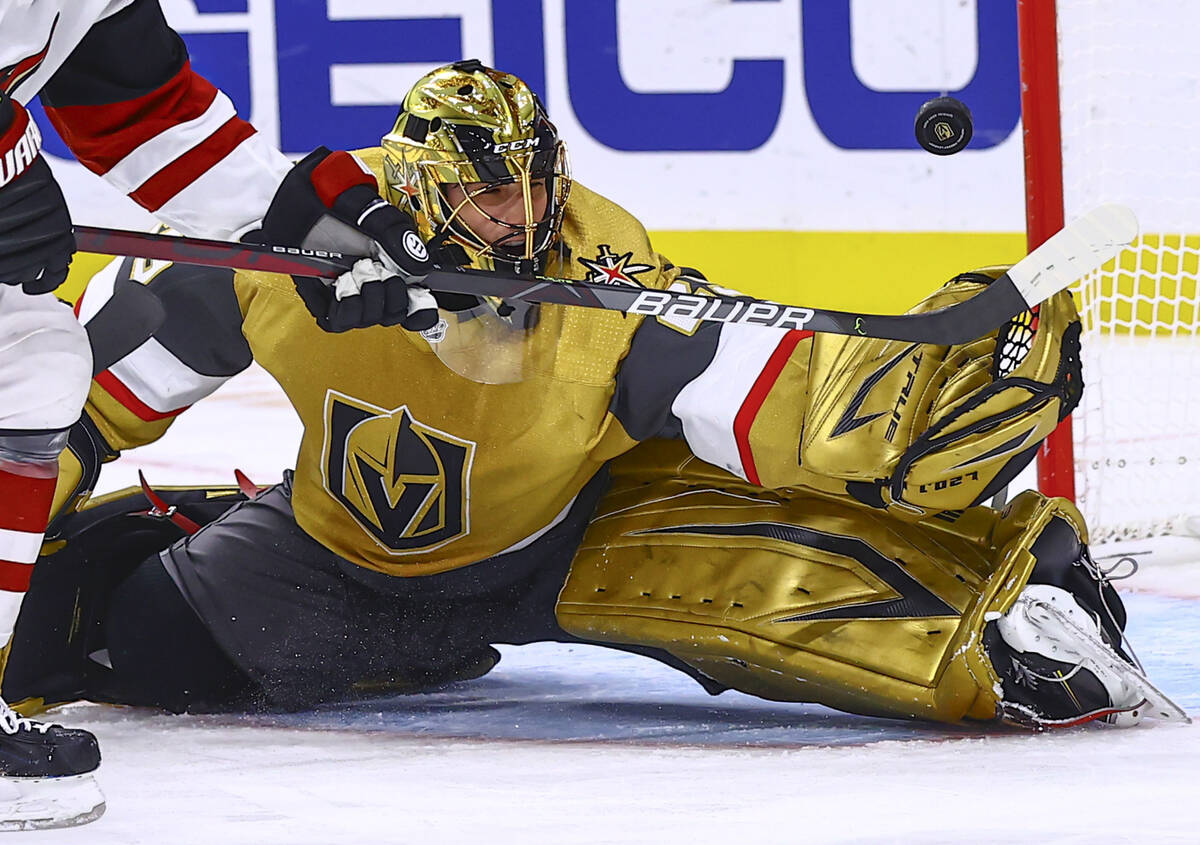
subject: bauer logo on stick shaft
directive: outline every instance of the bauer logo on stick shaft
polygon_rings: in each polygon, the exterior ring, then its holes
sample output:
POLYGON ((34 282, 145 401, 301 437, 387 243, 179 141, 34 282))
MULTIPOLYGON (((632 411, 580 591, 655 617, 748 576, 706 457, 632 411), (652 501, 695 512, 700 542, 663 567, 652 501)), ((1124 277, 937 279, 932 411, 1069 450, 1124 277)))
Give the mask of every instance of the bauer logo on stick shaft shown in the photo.
POLYGON ((695 319, 722 322, 745 323, 789 329, 804 329, 815 313, 812 309, 795 306, 787 306, 765 301, 746 301, 734 299, 717 299, 652 290, 647 290, 640 293, 628 309, 628 313, 680 319, 695 319))

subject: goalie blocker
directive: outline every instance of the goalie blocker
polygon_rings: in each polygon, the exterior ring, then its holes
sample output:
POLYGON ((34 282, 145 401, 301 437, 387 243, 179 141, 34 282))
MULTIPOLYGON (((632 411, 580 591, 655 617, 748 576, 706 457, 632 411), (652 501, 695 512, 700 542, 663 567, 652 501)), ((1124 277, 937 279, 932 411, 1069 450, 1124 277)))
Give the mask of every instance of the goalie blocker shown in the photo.
POLYGON ((1037 728, 1100 719, 1134 722, 1144 714, 1177 720, 1185 716, 1149 684, 1120 648, 1124 615, 1118 596, 1089 563, 1079 514, 1069 503, 1025 492, 1002 512, 982 506, 915 524, 821 492, 766 492, 693 458, 681 443, 651 440, 614 464, 612 486, 589 521, 591 491, 561 527, 526 550, 493 560, 487 580, 468 578, 474 592, 462 589, 464 572, 404 579, 353 578, 357 597, 340 600, 321 581, 335 557, 286 528, 287 488, 273 488, 248 504, 237 490, 169 489, 160 494, 174 509, 150 510, 139 491, 99 499, 60 523, 65 542, 39 566, 16 633, 2 690, 27 712, 78 698, 199 710, 297 706, 374 691, 407 691, 480 676, 499 659, 488 642, 579 641, 606 644, 656 658, 690 674, 714 694, 729 688, 776 700, 817 702, 858 714, 949 722, 1001 720, 1037 728), (184 557, 230 560, 229 549, 192 545, 171 517, 176 509, 195 523, 224 522, 226 538, 237 521, 277 523, 280 554, 271 559, 252 549, 232 561, 245 583, 282 584, 280 589, 239 590, 237 612, 242 632, 285 626, 296 634, 272 646, 269 635, 231 649, 230 623, 197 598, 195 579, 182 595, 156 554, 163 547, 176 575, 184 557), (1073 621, 1053 634, 1075 644, 1050 658, 1028 644, 1048 629, 1032 610, 1059 600, 1073 621))

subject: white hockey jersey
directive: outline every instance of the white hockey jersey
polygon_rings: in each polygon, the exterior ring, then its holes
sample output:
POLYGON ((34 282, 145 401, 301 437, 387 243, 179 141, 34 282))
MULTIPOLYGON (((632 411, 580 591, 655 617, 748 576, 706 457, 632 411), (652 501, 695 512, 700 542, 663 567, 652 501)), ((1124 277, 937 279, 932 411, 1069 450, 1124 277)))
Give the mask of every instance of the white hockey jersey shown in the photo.
POLYGON ((258 225, 290 163, 236 114, 231 100, 191 69, 183 41, 166 23, 157 0, 0 0, 0 90, 23 104, 40 93, 49 118, 79 160, 164 221, 186 234, 231 240, 258 225))

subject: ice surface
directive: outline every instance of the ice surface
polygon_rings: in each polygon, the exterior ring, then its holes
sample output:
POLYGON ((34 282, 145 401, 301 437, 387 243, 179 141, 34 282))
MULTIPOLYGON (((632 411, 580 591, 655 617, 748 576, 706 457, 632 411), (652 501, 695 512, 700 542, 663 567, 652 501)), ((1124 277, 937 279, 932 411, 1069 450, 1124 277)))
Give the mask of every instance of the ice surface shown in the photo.
MULTIPOLYGON (((1092 727, 1045 735, 997 733, 853 717, 815 706, 772 703, 731 692, 711 698, 684 675, 646 659, 601 648, 544 644, 503 650, 503 661, 488 677, 428 694, 383 699, 285 716, 170 716, 141 709, 75 704, 55 714, 61 721, 97 732, 105 758, 99 776, 110 806, 104 818, 84 828, 25 834, 41 843, 314 843, 491 843, 1106 842, 1194 842, 1200 839, 1200 726, 1152 725, 1125 731, 1092 727)), ((294 455, 298 423, 261 371, 251 371, 185 415, 166 439, 106 467, 103 490, 136 483, 136 467, 143 467, 152 483, 231 482, 235 464, 261 484, 277 480, 294 455)), ((1163 567, 1148 560, 1126 586, 1130 636, 1154 681, 1192 713, 1200 713, 1200 569, 1186 547, 1163 567)))

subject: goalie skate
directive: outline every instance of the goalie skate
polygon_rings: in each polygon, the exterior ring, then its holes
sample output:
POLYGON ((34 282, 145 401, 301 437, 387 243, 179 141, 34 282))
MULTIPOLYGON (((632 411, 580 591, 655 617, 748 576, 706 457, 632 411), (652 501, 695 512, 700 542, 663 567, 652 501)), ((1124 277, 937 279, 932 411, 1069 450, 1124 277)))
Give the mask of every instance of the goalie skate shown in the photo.
POLYGON ((104 798, 91 773, 99 766, 100 756, 95 738, 87 731, 70 729, 21 717, 0 699, 0 830, 27 830, 81 825, 99 818, 105 810, 104 798))
POLYGON ((1013 673, 1006 678, 1005 699, 1001 705, 1005 718, 1019 724, 1040 728, 1065 727, 1097 720, 1120 727, 1134 726, 1147 717, 1177 722, 1191 722, 1186 713, 1148 680, 1140 667, 1117 652, 1102 636, 1100 623, 1082 607, 1071 593, 1058 587, 1036 583, 1024 589, 1011 609, 996 621, 1001 638, 1012 651, 1013 673), (1014 686, 1023 686, 1031 690, 1049 686, 1052 695, 1062 692, 1078 712, 1064 716, 1021 701, 1012 700, 1008 694, 1014 686))

